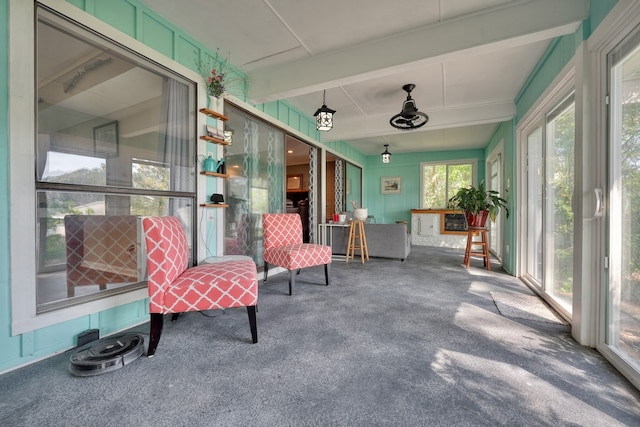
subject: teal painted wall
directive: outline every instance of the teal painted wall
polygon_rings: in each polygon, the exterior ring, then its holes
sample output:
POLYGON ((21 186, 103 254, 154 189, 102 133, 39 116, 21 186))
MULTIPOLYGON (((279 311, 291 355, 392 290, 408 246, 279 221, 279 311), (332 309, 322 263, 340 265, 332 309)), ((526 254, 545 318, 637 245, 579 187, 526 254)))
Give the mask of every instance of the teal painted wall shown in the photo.
POLYGON ((354 148, 345 142, 341 141, 336 142, 331 142, 325 143, 325 145, 341 155, 345 158, 351 160, 356 163, 364 167, 366 162, 366 156, 358 150, 354 148))
POLYGON ((618 0, 590 0, 590 28, 595 29, 602 21, 610 11, 618 2, 618 0))
POLYGON ((478 159, 478 176, 481 180, 485 172, 485 154, 484 149, 471 150, 444 151, 402 154, 400 153, 392 154, 391 163, 383 164, 379 155, 367 156, 364 171, 364 207, 369 209, 369 215, 374 215, 377 223, 393 223, 400 220, 410 222, 411 216, 410 210, 420 208, 420 163, 462 159, 478 159), (402 187, 401 194, 381 194, 380 187, 382 177, 398 177, 402 177, 402 187))
MULTIPOLYGON (((275 101, 257 105, 255 105, 256 108, 307 136, 316 142, 320 141, 320 132, 316 128, 316 122, 312 117, 306 115, 284 101, 275 101)), ((361 152, 344 142, 332 142, 322 144, 332 149, 342 157, 353 162, 364 165, 365 157, 361 152)))
POLYGON ((318 141, 319 131, 316 130, 315 121, 305 115, 286 102, 282 101, 275 101, 267 103, 256 105, 256 108, 307 136, 311 139, 318 141))
POLYGON ((583 40, 587 39, 616 4, 619 0, 590 0, 590 18, 584 22, 576 32, 556 39, 551 44, 545 54, 532 73, 516 98, 517 111, 516 122, 520 120, 547 88, 562 69, 573 57, 583 40))
POLYGON ((566 64, 574 57, 576 50, 582 41, 583 35, 582 26, 575 33, 558 38, 552 42, 542 58, 516 98, 516 107, 517 109, 516 122, 519 122, 526 113, 543 93, 561 71, 566 64))

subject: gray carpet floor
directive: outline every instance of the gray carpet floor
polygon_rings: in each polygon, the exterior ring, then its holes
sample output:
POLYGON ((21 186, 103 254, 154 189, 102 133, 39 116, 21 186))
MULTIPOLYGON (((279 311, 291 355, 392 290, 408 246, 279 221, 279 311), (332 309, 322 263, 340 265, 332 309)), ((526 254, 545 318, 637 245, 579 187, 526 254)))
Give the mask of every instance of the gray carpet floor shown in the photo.
MULTIPOLYGON (((462 266, 463 251, 443 248, 415 247, 406 262, 373 258, 365 264, 333 262, 331 287, 325 287, 322 267, 306 269, 298 276, 293 296, 287 296, 287 273, 279 274, 260 286, 258 321, 259 342, 252 345, 245 308, 215 312, 185 314, 176 323, 167 318, 155 358, 141 357, 121 369, 98 376, 76 377, 68 372, 70 352, 0 375, 0 426, 238 426, 242 425, 273 426, 640 426, 640 393, 594 350, 580 346, 570 336, 568 325, 501 316, 490 293, 495 292, 533 295, 521 282, 499 271, 486 272, 476 260, 469 271, 462 266)), ((146 335, 149 324, 132 329, 146 335)))

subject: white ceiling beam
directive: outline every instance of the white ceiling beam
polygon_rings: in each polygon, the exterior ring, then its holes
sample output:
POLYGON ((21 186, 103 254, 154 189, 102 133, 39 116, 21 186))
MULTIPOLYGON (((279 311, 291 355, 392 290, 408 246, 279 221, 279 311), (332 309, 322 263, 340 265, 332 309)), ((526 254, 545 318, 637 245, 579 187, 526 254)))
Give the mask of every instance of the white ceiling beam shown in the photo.
POLYGON ((407 32, 275 66, 263 68, 250 73, 249 98, 254 104, 289 98, 333 87, 354 83, 372 78, 383 77, 421 63, 436 62, 466 54, 487 52, 553 38, 574 32, 579 24, 588 17, 588 0, 527 0, 513 2, 407 32))
POLYGON ((502 122, 512 119, 516 114, 515 102, 510 101, 500 103, 486 104, 469 107, 457 108, 428 112, 429 122, 421 128, 412 131, 402 130, 390 126, 388 116, 378 116, 351 120, 348 127, 341 128, 338 121, 335 122, 334 127, 330 132, 321 133, 321 142, 341 141, 399 134, 410 132, 435 130, 463 126, 502 122))

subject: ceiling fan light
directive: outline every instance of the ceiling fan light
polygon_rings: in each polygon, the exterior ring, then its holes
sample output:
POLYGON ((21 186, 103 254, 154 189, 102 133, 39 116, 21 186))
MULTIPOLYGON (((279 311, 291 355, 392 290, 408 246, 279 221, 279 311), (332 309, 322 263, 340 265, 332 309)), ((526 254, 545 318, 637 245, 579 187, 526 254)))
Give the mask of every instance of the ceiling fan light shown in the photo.
POLYGON ((418 110, 413 99, 408 99, 404 101, 402 110, 401 115, 406 118, 411 118, 415 117, 416 113, 418 110))
POLYGON ((415 84, 407 84, 402 87, 407 93, 407 98, 403 103, 402 111, 398 114, 394 115, 390 120, 390 124, 394 127, 403 130, 410 130, 419 128, 428 122, 429 118, 425 113, 418 111, 415 102, 411 96, 411 91, 415 88, 415 84))

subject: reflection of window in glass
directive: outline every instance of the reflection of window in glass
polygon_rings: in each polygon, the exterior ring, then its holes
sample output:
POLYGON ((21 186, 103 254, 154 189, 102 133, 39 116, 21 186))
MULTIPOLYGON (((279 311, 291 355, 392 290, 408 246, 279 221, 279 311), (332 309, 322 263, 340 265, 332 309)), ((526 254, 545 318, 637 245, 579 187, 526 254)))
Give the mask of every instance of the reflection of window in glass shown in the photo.
POLYGON ((106 295, 142 287, 140 254, 141 234, 138 216, 175 215, 181 219, 189 237, 191 237, 195 196, 195 84, 52 13, 39 8, 37 30, 37 144, 36 154, 37 244, 39 257, 37 293, 38 311, 49 310, 106 295))
POLYGON ((462 163, 455 162, 443 163, 421 163, 422 201, 422 208, 438 208, 443 209, 447 207, 449 199, 461 188, 468 187, 474 182, 476 161, 466 161, 462 163))
POLYGON ((41 181, 71 183, 81 181, 89 185, 106 185, 106 177, 105 160, 93 157, 52 151, 47 152, 46 164, 41 177, 41 181))

